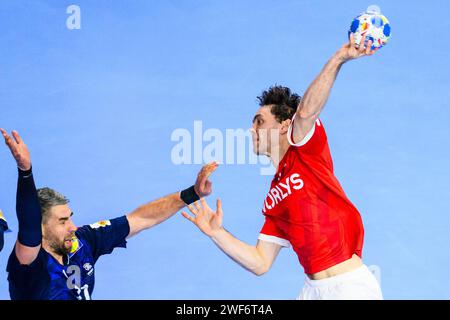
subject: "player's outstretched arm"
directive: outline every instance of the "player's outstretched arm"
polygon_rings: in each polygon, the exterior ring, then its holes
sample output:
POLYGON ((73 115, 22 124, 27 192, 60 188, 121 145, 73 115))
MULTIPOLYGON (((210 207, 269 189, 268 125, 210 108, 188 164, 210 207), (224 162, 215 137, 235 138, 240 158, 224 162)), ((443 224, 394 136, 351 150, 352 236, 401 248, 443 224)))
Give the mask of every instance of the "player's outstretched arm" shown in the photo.
POLYGON ((42 237, 41 224, 41 211, 32 173, 30 155, 27 147, 16 130, 12 132, 13 139, 4 129, 0 129, 1 133, 17 164, 19 171, 16 204, 16 210, 19 224, 18 239, 15 246, 15 253, 20 263, 24 265, 29 265, 35 260, 40 250, 42 237))
POLYGON ((262 241, 258 241, 257 246, 252 246, 245 243, 236 238, 222 227, 223 213, 220 199, 217 200, 217 211, 215 212, 211 209, 202 197, 199 204, 198 202, 188 206, 189 210, 194 216, 190 216, 187 212, 181 212, 185 218, 193 223, 204 233, 211 238, 218 247, 226 254, 237 263, 249 271, 259 276, 267 272, 272 265, 282 247, 277 244, 262 241))
MULTIPOLYGON (((331 58, 326 64, 318 75, 310 85, 304 95, 297 110, 293 131, 294 139, 294 143, 297 143, 303 139, 313 127, 314 123, 325 105, 337 76, 342 65, 347 61, 361 57, 372 55, 379 49, 371 50, 372 41, 369 41, 366 46, 362 45, 357 48, 354 43, 354 37, 351 33, 349 42, 343 45, 331 58)), ((365 43, 365 35, 360 43, 365 43)))
POLYGON ((128 238, 133 236, 142 231, 160 223, 166 220, 188 204, 202 197, 208 196, 212 191, 212 183, 209 179, 209 176, 215 171, 218 166, 217 162, 212 162, 202 167, 202 168, 198 174, 196 182, 194 186, 183 191, 174 193, 151 202, 141 206, 129 214, 127 217, 130 227, 130 231, 128 238))

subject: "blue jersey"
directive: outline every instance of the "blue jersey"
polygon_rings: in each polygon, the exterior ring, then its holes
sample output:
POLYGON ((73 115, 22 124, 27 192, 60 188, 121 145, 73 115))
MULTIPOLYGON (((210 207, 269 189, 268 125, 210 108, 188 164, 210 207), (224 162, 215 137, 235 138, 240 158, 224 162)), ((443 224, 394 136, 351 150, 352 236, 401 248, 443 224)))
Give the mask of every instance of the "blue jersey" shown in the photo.
POLYGON ((29 265, 21 265, 16 257, 15 250, 10 255, 7 268, 10 296, 12 300, 90 300, 95 284, 95 276, 94 265, 100 256, 111 253, 116 247, 126 247, 126 238, 130 231, 128 219, 124 216, 112 220, 102 221, 95 224, 84 226, 78 229, 72 242, 72 248, 70 253, 64 257, 64 265, 60 264, 54 257, 41 248, 37 258, 29 265))

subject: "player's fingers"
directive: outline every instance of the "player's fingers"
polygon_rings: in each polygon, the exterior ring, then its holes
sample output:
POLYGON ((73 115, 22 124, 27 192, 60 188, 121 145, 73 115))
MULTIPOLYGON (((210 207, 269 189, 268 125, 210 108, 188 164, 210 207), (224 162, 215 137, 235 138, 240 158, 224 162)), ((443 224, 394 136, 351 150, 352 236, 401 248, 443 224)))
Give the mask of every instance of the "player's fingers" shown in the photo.
POLYGON ((366 46, 365 53, 367 55, 369 55, 372 49, 371 50, 373 42, 371 39, 369 42, 368 40, 367 48, 366 46))
POLYGON ((212 186, 212 182, 209 180, 208 179, 205 183, 206 192, 209 192, 207 193, 211 192, 212 186))
POLYGON ((375 50, 370 50, 372 51, 368 54, 371 55, 372 55, 380 49, 378 48, 373 49, 375 50))
POLYGON ((6 144, 8 145, 8 139, 9 135, 7 133, 4 129, 0 129, 2 135, 6 144))
POLYGON ((197 215, 198 211, 198 210, 191 205, 189 205, 187 206, 189 210, 192 214, 197 215))
POLYGON ((354 33, 350 33, 349 45, 352 47, 356 45, 355 44, 354 33))
POLYGON ((195 223, 195 219, 185 212, 183 212, 185 211, 181 212, 182 216, 193 223, 195 223))
POLYGON ((203 165, 203 167, 201 169, 200 174, 203 175, 208 171, 211 166, 211 163, 210 163, 203 165))
POLYGON ((222 203, 220 198, 218 198, 216 203, 217 207, 217 214, 221 217, 223 214, 222 207, 222 203))
POLYGON ((208 177, 218 168, 219 164, 217 161, 212 161, 214 162, 210 163, 207 169, 207 177, 208 177))
POLYGON ((211 210, 204 198, 202 197, 200 200, 201 203, 203 208, 209 210, 209 211, 211 210))
POLYGON ((204 190, 207 188, 207 184, 208 178, 215 169, 213 169, 209 168, 209 169, 202 170, 202 171, 199 176, 198 184, 200 188, 200 190, 204 190))
POLYGON ((365 33, 360 42, 360 43, 358 51, 361 53, 363 53, 365 49, 365 45, 366 35, 365 33))
POLYGON ((203 185, 205 185, 211 175, 216 169, 218 167, 212 167, 210 168, 206 171, 205 172, 203 179, 202 178, 203 185))
POLYGON ((1 132, 3 137, 4 137, 5 141, 5 143, 8 143, 9 138, 10 138, 8 134, 4 129, 0 129, 1 132))
POLYGON ((17 144, 19 144, 23 143, 23 142, 18 132, 14 130, 13 129, 12 134, 17 144))
POLYGON ((215 161, 208 164, 203 167, 199 174, 200 184, 203 188, 204 187, 207 180, 212 173, 217 169, 218 165, 219 164, 215 161))
POLYGON ((205 173, 202 177, 201 181, 200 182, 200 191, 203 192, 205 191, 206 187, 207 180, 208 178, 206 174, 205 173))
POLYGON ((4 136, 5 143, 9 148, 13 155, 16 155, 17 153, 16 143, 14 141, 11 137, 12 136, 9 136, 7 132, 3 130, 2 132, 3 138, 4 136))
POLYGON ((201 207, 199 201, 197 201, 193 203, 194 206, 197 212, 201 210, 201 207))
POLYGON ((199 173, 197 179, 197 184, 202 190, 204 187, 205 183, 207 179, 206 170, 204 166, 199 173))

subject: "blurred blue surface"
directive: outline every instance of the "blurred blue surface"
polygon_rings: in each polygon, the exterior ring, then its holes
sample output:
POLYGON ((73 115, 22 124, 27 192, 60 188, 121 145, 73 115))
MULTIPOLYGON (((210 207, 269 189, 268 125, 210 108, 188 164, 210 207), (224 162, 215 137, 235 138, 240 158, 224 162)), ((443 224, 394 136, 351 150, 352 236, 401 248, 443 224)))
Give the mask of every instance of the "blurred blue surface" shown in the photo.
MULTIPOLYGON (((81 225, 126 214, 141 204, 192 184, 201 165, 174 165, 171 160, 171 133, 178 128, 192 129, 195 120, 202 120, 204 129, 248 128, 257 108, 256 97, 264 89, 276 83, 288 86, 302 94, 330 56, 345 42, 350 21, 372 3, 361 1, 236 1, 149 1, 139 0, 96 1, 4 0, 0 4, 0 127, 20 132, 31 150, 37 186, 51 186, 70 197, 75 223, 81 225), (81 30, 68 30, 66 9, 71 3, 81 7, 81 30)), ((350 62, 343 67, 321 118, 327 130, 336 173, 347 194, 361 212, 365 227, 364 262, 380 268, 383 293, 386 299, 450 299, 450 282, 444 273, 450 268, 449 141, 449 43, 442 36, 449 27, 450 2, 433 0, 422 2, 380 0, 376 2, 391 22, 392 37, 388 45, 372 57, 350 62)), ((178 214, 166 222, 131 239, 126 250, 118 249, 98 261, 94 299, 294 299, 302 287, 304 274, 293 251, 284 249, 268 274, 257 278, 236 265, 190 223, 178 214)), ((213 205, 218 195, 224 200, 224 226, 243 241, 254 244, 263 222, 261 207, 272 177, 260 175, 259 165, 222 165, 213 176, 214 192, 208 202, 213 205)), ((0 206, 14 232, 5 235, 5 248, 0 254, 0 299, 9 299, 5 267, 17 233, 15 210, 16 168, 8 150, 4 146, 0 151, 0 206)))

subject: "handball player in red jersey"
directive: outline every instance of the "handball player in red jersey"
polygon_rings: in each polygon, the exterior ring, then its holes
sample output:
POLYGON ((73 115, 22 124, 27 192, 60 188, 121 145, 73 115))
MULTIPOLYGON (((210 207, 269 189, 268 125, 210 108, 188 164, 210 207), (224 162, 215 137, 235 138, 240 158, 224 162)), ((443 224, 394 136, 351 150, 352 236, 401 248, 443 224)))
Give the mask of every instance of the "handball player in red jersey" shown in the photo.
POLYGON ((217 212, 212 211, 203 198, 188 207, 193 216, 183 212, 183 216, 195 224, 199 229, 213 240, 217 246, 236 262, 256 275, 261 275, 269 270, 282 247, 293 247, 306 274, 304 286, 297 299, 382 299, 382 294, 379 284, 362 260, 364 230, 359 212, 347 197, 333 172, 333 164, 324 127, 319 117, 340 69, 345 62, 361 57, 373 55, 377 50, 371 50, 371 41, 365 46, 355 47, 352 33, 349 42, 342 46, 330 59, 305 93, 303 98, 291 92, 289 88, 278 86, 272 87, 259 97, 260 107, 254 118, 252 127, 254 149, 256 153, 270 157, 276 172, 263 205, 265 220, 256 245, 252 246, 238 240, 222 227, 223 215, 220 198, 217 202, 217 212))

